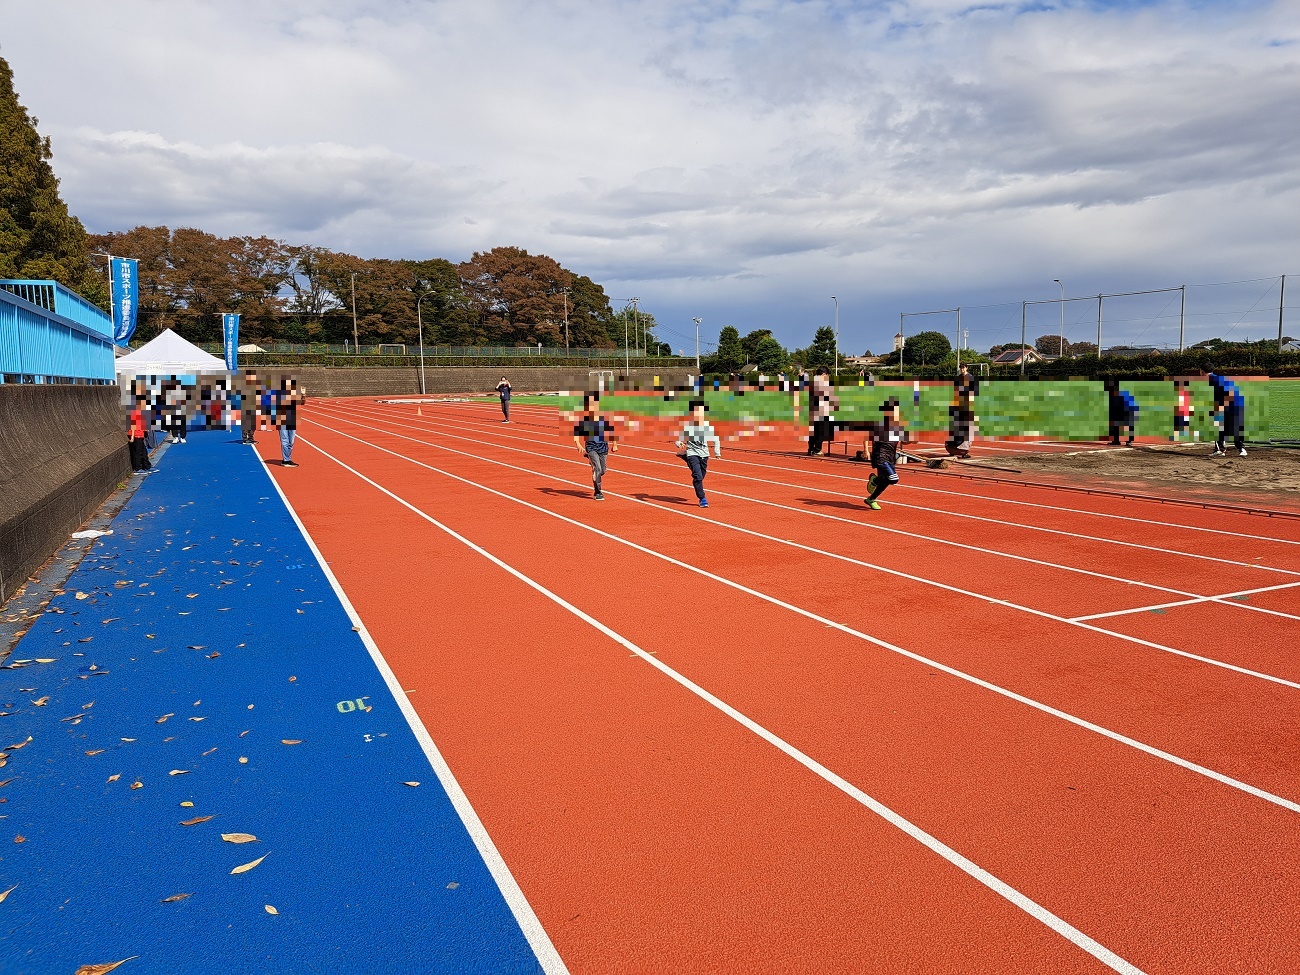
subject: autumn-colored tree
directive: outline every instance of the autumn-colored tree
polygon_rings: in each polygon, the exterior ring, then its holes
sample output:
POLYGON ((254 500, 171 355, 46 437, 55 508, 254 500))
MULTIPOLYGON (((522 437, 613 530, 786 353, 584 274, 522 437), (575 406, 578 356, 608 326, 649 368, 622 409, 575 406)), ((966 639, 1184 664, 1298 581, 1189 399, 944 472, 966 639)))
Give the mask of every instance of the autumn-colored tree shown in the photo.
POLYGON ((51 141, 38 135, 37 122, 18 101, 9 64, 0 57, 0 278, 53 279, 108 308, 107 279, 95 272, 87 252, 85 229, 59 196, 59 182, 49 162, 52 157, 51 141))
POLYGON ((483 324, 485 336, 489 344, 563 345, 564 289, 572 289, 573 275, 546 255, 530 255, 524 248, 498 247, 486 252, 476 252, 469 261, 460 265, 459 272, 471 310, 483 324))
POLYGON ((426 345, 468 346, 482 343, 481 330, 469 307, 457 266, 447 260, 438 258, 429 260, 408 262, 412 272, 416 300, 425 295, 420 307, 426 345))
POLYGON ((610 333, 613 317, 609 300, 602 286, 585 275, 573 275, 568 296, 569 343, 572 348, 612 348, 617 346, 610 333))
POLYGON ((93 252, 133 258, 138 261, 138 288, 137 303, 138 323, 135 335, 135 342, 147 341, 171 325, 171 314, 180 306, 172 291, 170 256, 171 233, 167 227, 146 227, 140 226, 128 231, 94 235, 88 238, 88 247, 93 252))

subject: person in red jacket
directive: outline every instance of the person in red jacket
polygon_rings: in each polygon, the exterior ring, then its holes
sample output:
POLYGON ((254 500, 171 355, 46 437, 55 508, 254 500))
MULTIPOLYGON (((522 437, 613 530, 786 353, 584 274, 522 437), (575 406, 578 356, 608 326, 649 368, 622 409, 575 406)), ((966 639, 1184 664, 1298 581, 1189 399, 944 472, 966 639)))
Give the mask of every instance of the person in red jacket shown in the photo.
POLYGON ((137 395, 134 408, 130 411, 128 429, 128 443, 133 474, 148 474, 154 472, 145 442, 148 432, 145 416, 145 398, 137 395))

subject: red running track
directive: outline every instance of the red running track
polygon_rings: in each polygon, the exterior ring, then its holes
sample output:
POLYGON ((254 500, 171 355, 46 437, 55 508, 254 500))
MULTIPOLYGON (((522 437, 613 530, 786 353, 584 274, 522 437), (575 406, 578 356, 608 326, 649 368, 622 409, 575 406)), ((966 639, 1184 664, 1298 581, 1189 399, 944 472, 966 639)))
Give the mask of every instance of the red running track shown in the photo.
POLYGON ((747 453, 712 463, 708 512, 694 508, 686 472, 663 443, 626 444, 613 456, 603 505, 590 501, 586 465, 547 411, 514 408, 520 422, 502 426, 491 409, 474 404, 404 407, 340 401, 315 403, 300 425, 299 469, 272 469, 428 727, 572 972, 1280 972, 1300 969, 1294 926, 1300 903, 1296 724, 1300 669, 1291 662, 1300 598, 1300 585, 1300 526, 1231 514, 1075 497, 1008 487, 1000 498, 898 487, 881 513, 853 505, 857 485, 820 465, 747 453))

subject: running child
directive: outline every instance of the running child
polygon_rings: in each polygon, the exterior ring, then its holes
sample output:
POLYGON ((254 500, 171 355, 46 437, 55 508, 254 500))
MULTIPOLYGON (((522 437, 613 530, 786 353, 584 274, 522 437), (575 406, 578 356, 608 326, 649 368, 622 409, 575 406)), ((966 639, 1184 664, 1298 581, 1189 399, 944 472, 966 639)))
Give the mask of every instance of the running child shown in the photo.
POLYGON ((720 439, 706 417, 708 406, 702 399, 690 402, 691 419, 685 424, 675 443, 680 448, 684 447, 685 451, 681 456, 691 470, 693 488, 701 508, 709 507, 703 485, 707 470, 709 454, 708 447, 712 442, 717 459, 721 458, 720 439))
POLYGON ((868 487, 871 493, 865 500, 867 507, 874 511, 882 509, 877 499, 892 485, 898 483, 899 478, 895 470, 899 448, 909 438, 901 416, 901 409, 897 399, 891 396, 879 408, 886 415, 883 419, 871 424, 868 434, 870 442, 870 462, 875 470, 868 480, 868 487))
POLYGON ((593 394, 586 394, 584 398, 583 415, 573 430, 574 441, 579 453, 586 457, 591 466, 594 492, 593 500, 604 500, 602 489, 602 479, 607 469, 607 455, 610 450, 617 452, 617 442, 611 441, 608 436, 612 431, 612 425, 601 413, 599 407, 599 397, 593 394))

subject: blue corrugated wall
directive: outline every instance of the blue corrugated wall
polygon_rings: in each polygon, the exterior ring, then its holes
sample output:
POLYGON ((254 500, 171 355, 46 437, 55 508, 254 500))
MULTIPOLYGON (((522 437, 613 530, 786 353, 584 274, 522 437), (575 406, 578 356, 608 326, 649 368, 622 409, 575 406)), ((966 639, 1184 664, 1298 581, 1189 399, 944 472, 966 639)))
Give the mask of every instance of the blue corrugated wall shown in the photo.
POLYGON ((54 282, 0 281, 0 381, 10 383, 115 382, 111 318, 93 304, 54 282), (27 286, 19 289, 31 293, 31 286, 47 287, 53 298, 54 312, 7 290, 6 285, 27 286))

